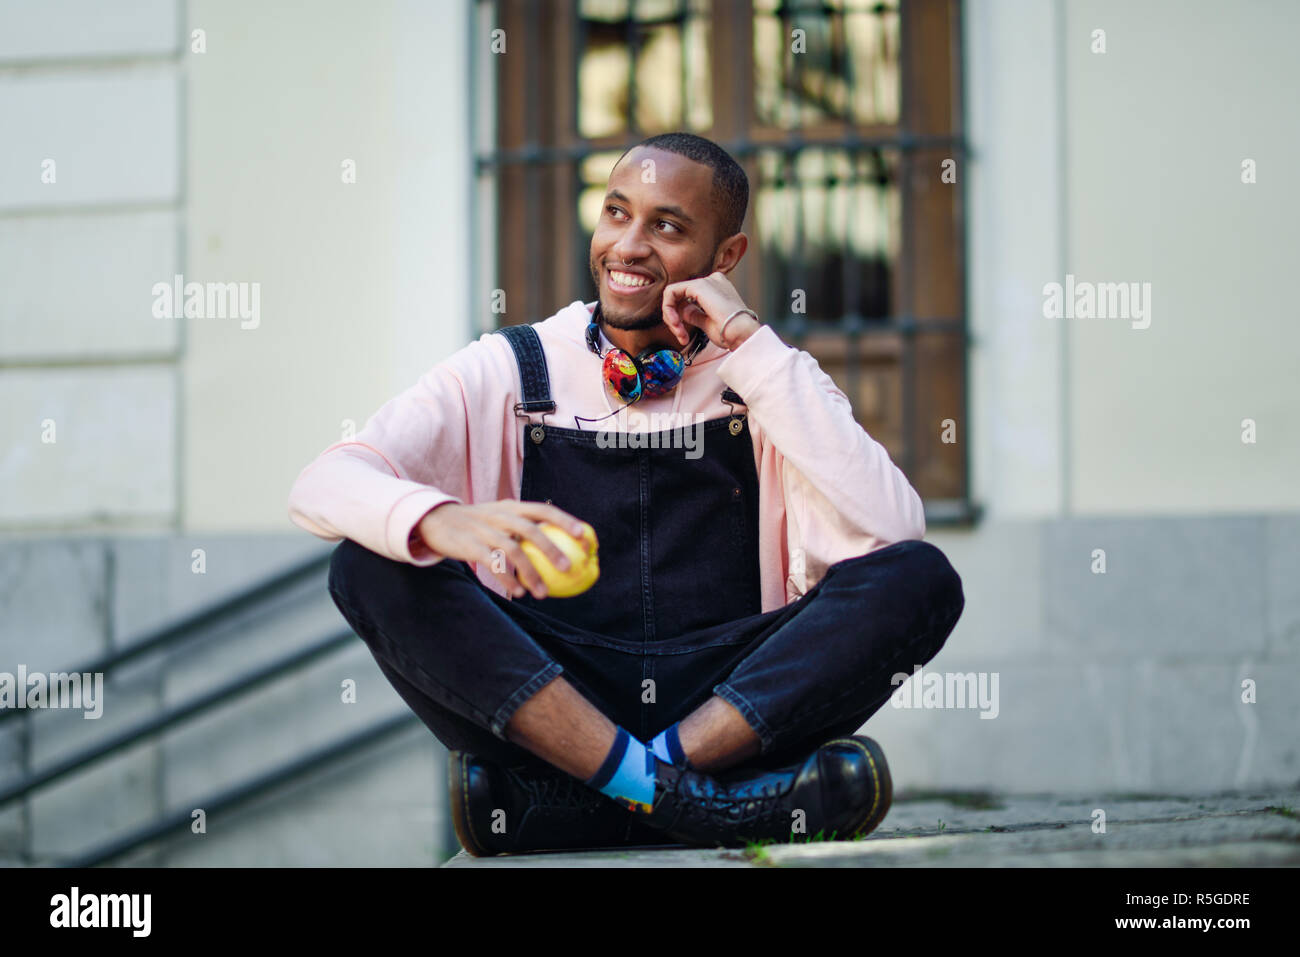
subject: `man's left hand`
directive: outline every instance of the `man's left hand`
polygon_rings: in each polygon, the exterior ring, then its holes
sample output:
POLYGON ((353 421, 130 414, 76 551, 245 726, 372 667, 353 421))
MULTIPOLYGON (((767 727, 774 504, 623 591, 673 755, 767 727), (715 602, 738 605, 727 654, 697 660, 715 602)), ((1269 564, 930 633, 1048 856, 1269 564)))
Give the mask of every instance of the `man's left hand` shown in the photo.
POLYGON ((711 341, 724 349, 735 349, 762 325, 749 314, 737 315, 727 328, 727 342, 721 341, 721 329, 727 318, 747 305, 723 272, 716 271, 708 276, 670 284, 664 289, 662 310, 664 322, 684 348, 689 345, 692 327, 702 329, 711 341))

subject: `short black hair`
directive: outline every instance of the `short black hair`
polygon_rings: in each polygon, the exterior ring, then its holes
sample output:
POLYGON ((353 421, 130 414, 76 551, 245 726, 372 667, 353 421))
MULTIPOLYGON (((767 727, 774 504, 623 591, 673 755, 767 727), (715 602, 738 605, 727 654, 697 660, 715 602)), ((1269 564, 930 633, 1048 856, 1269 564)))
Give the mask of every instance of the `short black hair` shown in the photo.
POLYGON ((677 154, 710 167, 713 171, 713 197, 718 209, 717 225, 720 231, 715 240, 715 249, 723 240, 741 232, 748 205, 749 183, 744 170, 729 153, 710 140, 687 132, 670 132, 652 136, 629 148, 619 157, 619 162, 633 149, 640 147, 654 148, 677 154))

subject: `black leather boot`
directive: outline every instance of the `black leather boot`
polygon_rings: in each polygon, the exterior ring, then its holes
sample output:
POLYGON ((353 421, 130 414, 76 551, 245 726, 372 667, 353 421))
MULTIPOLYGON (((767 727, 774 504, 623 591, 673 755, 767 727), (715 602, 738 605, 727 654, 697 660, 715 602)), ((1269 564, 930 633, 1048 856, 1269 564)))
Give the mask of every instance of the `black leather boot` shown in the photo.
POLYGON ((740 847, 749 842, 775 841, 781 843, 805 841, 820 835, 822 840, 849 840, 870 832, 884 819, 892 801, 892 780, 880 745, 868 736, 854 736, 829 740, 803 761, 778 770, 711 776, 656 761, 656 793, 652 812, 640 816, 645 823, 690 845, 740 847))
POLYGON ((529 766, 505 767, 466 752, 450 751, 448 761, 449 798, 455 832, 463 847, 473 856, 491 856, 535 851, 591 849, 679 843, 677 839, 638 820, 641 816, 558 769, 551 771, 529 766))

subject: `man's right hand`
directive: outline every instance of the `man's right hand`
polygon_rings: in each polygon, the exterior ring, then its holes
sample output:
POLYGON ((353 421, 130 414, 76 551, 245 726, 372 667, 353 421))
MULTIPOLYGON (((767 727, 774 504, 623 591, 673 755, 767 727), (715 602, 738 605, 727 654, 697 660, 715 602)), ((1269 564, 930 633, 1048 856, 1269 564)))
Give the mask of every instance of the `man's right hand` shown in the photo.
POLYGON ((539 522, 549 522, 577 537, 582 535, 582 524, 576 517, 554 506, 538 502, 508 499, 473 505, 449 502, 435 507, 422 518, 417 527, 419 536, 430 549, 439 555, 487 567, 505 587, 506 593, 517 598, 525 594, 524 587, 505 571, 503 563, 492 561, 498 550, 514 566, 520 578, 537 599, 545 598, 547 590, 537 571, 519 546, 520 540, 526 539, 534 543, 559 570, 566 570, 570 563, 563 553, 541 530, 539 522))

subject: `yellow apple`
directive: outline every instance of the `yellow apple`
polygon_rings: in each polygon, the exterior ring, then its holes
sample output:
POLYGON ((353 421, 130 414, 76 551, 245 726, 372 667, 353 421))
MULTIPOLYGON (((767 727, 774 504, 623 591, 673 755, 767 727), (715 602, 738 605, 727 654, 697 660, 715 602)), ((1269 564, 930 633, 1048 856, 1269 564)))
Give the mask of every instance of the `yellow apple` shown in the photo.
POLYGON ((593 526, 583 522, 582 539, 576 539, 563 529, 548 522, 543 522, 539 524, 543 533, 555 543, 570 561, 570 567, 566 570, 559 570, 536 545, 525 539, 520 541, 520 547, 533 565, 547 588, 548 597, 571 597, 583 593, 595 583, 599 576, 597 553, 598 544, 593 526))

